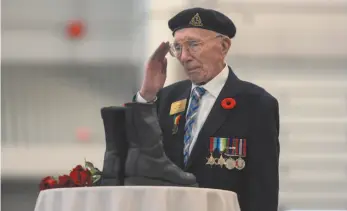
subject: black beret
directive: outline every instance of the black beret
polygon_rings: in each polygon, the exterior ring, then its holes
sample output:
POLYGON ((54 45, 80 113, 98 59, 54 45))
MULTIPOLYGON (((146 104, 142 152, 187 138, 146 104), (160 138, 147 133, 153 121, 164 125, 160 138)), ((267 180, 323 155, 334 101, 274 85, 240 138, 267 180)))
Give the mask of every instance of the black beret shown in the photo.
POLYGON ((168 25, 173 35, 177 30, 185 28, 200 28, 210 30, 222 34, 231 38, 235 37, 236 32, 236 28, 232 20, 225 15, 220 12, 211 9, 207 9, 196 7, 197 8, 192 8, 184 10, 180 12, 173 17, 168 21, 168 25))

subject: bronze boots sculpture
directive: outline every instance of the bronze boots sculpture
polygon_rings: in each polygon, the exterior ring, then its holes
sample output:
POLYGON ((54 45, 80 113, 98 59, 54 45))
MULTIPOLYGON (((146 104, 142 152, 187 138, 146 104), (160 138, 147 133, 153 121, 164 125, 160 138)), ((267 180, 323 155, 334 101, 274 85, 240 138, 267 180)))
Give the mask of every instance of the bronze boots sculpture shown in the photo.
POLYGON ((125 105, 126 109, 126 124, 128 147, 129 147, 126 161, 125 174, 126 176, 125 181, 125 185, 138 185, 161 186, 197 186, 195 175, 185 172, 168 159, 164 151, 162 140, 162 132, 157 117, 156 108, 154 104, 134 103, 128 103, 125 105))
POLYGON ((105 107, 101 109, 101 114, 104 126, 106 144, 106 148, 104 157, 104 161, 102 173, 101 186, 115 186, 124 185, 124 180, 125 164, 128 148, 126 138, 125 115, 125 107, 105 107))

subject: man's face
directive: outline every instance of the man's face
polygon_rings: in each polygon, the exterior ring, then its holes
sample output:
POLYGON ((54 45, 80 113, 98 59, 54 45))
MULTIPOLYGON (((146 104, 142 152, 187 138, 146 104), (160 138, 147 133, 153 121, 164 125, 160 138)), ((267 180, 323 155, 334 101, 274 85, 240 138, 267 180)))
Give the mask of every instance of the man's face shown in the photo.
MULTIPOLYGON (((223 38, 218 37, 217 33, 208 30, 196 28, 185 28, 175 32, 174 39, 173 47, 177 54, 176 56, 184 68, 187 75, 192 82, 198 84, 202 83, 207 82, 217 75, 221 70, 221 65, 223 65, 226 53, 229 49, 225 50, 222 44, 223 38)), ((231 45, 227 45, 227 49, 231 45)))

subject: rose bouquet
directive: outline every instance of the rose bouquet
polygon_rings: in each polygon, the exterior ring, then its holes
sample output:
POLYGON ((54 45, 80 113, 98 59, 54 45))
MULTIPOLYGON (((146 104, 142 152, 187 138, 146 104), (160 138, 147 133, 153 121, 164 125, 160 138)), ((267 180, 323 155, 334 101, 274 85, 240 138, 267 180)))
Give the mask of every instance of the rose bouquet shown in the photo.
POLYGON ((57 177, 49 176, 46 177, 41 180, 40 185, 40 190, 44 190, 49 189, 58 188, 79 187, 98 186, 101 179, 101 174, 103 173, 90 162, 86 161, 85 161, 85 166, 78 165, 72 169, 68 175, 65 174, 57 177))

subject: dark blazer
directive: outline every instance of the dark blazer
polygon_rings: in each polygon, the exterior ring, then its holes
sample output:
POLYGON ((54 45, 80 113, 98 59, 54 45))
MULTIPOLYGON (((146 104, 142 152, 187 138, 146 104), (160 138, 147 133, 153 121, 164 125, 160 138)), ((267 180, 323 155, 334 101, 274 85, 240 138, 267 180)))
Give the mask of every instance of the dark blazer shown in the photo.
MULTIPOLYGON (((240 206, 242 211, 277 211, 278 207, 279 179, 279 112, 278 101, 264 89, 251 83, 240 80, 229 67, 229 76, 199 134, 190 156, 187 166, 183 165, 183 146, 185 118, 191 89, 191 82, 187 80, 178 82, 162 89, 158 94, 157 104, 159 120, 163 133, 163 139, 165 151, 170 159, 177 165, 186 171, 193 173, 196 177, 200 187, 228 190, 235 192, 238 196, 240 206), (209 153, 211 137, 221 138, 240 139, 246 140, 246 156, 242 158, 245 162, 245 167, 240 170, 235 168, 230 170, 223 166, 215 165, 211 166, 206 164, 209 153), (177 133, 173 133, 174 123, 174 116, 169 114, 170 110, 171 104, 182 99, 187 99, 187 105, 185 110, 181 114, 181 118, 178 124, 178 129, 177 133), (233 98, 236 102, 236 106, 231 110, 225 109, 221 106, 221 101, 226 98, 233 98)), ((220 151, 214 150, 214 157, 217 160, 220 156, 220 151)), ((234 160, 238 159, 237 155, 234 160)), ((224 155, 225 158, 229 157, 224 155)))

